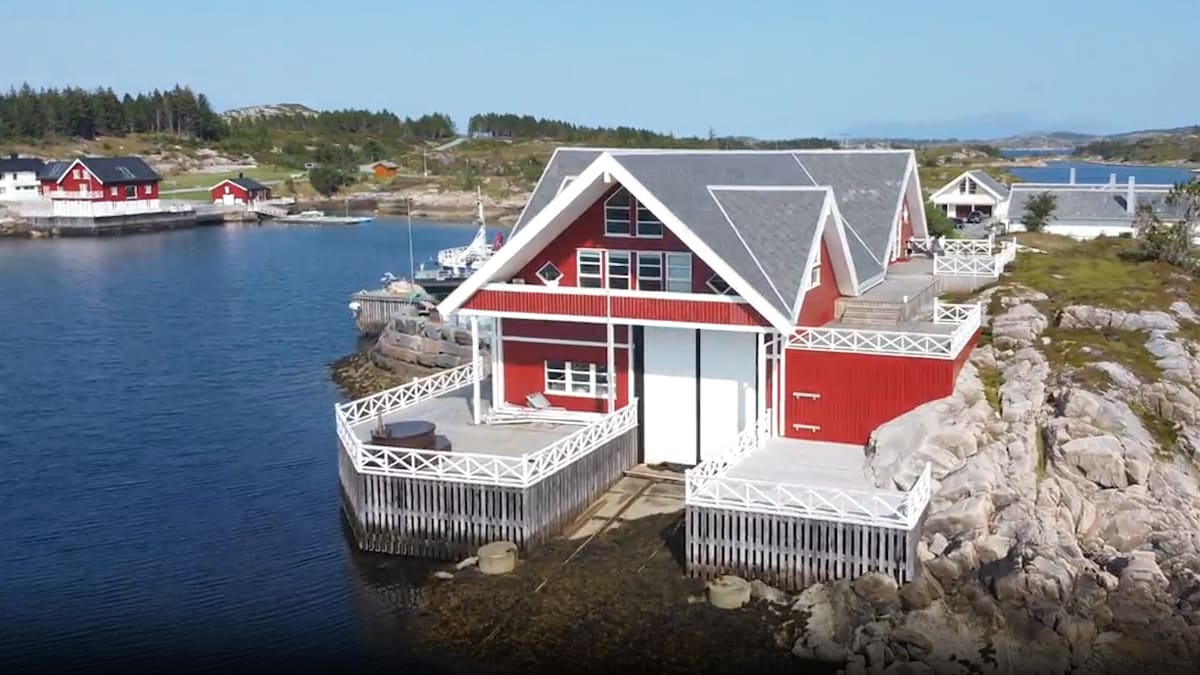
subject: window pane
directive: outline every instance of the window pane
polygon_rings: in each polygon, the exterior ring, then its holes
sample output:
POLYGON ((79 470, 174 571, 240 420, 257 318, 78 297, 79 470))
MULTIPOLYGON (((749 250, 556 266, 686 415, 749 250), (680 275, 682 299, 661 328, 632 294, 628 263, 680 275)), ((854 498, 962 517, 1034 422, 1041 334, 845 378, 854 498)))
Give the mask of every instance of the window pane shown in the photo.
POLYGON ((600 264, 602 259, 601 253, 600 251, 580 250, 578 253, 578 260, 582 263, 586 262, 591 263, 600 264))
POLYGON ((662 235, 663 229, 662 222, 647 208, 639 206, 637 210, 637 232, 638 236, 648 236, 657 237, 662 235))
POLYGON ((667 254, 667 277, 666 290, 673 292, 691 292, 691 254, 667 254))
POLYGON ((602 280, 597 276, 580 276, 578 287, 589 288, 602 288, 602 280))
POLYGON ((663 291, 663 285, 661 280, 657 279, 648 280, 648 279, 639 278, 638 283, 638 287, 640 290, 653 291, 663 291))

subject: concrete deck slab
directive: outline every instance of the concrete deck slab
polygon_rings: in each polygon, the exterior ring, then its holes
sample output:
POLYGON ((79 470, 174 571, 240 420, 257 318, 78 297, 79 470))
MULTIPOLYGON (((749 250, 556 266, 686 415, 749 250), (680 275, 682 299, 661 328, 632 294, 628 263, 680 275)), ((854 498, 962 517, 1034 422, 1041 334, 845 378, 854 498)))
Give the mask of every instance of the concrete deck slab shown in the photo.
POLYGON ((889 275, 884 281, 857 297, 843 298, 843 302, 848 304, 867 303, 903 303, 919 296, 937 282, 932 273, 919 275, 915 274, 910 275, 896 274, 889 270, 889 275))
MULTIPOLYGON (((537 422, 490 425, 473 423, 472 406, 472 388, 468 386, 416 405, 384 416, 385 423, 409 420, 423 420, 433 422, 437 428, 437 434, 446 437, 452 443, 452 452, 467 452, 518 457, 541 449, 581 429, 579 425, 557 424, 537 422)), ((364 441, 369 441, 371 431, 376 425, 375 420, 356 425, 353 432, 364 441)), ((489 406, 486 393, 490 391, 490 383, 484 382, 481 386, 484 394, 481 418, 485 415, 489 406)))
POLYGON ((824 328, 838 328, 843 329, 888 331, 938 335, 951 335, 957 327, 957 324, 936 323, 929 321, 890 322, 884 321, 875 322, 865 321, 844 321, 840 319, 825 325, 824 328))

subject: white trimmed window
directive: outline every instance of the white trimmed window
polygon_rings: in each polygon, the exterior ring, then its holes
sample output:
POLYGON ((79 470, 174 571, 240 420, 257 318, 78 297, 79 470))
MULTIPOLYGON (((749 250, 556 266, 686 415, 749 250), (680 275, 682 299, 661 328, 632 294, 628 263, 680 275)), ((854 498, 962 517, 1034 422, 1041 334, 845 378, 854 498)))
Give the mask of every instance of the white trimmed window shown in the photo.
POLYGON ((557 286, 563 275, 559 268, 551 262, 547 262, 537 270, 536 275, 544 284, 551 286, 557 286))
POLYGON ((608 283, 609 288, 616 289, 630 289, 631 255, 629 251, 607 251, 607 261, 608 283))
POLYGON ((632 198, 629 192, 623 187, 618 190, 605 201, 605 236, 612 236, 627 237, 632 235, 631 227, 632 223, 632 198))
POLYGON ((602 288, 604 284, 603 279, 603 250, 578 249, 577 254, 577 266, 578 286, 584 288, 602 288))
POLYGON ((637 252, 637 286, 638 290, 655 291, 663 291, 663 258, 660 252, 637 252))
POLYGON ((809 271, 808 288, 814 288, 820 286, 821 282, 821 266, 818 262, 811 267, 809 271))
POLYGON ((665 256, 666 262, 666 274, 665 291, 687 293, 692 292, 692 262, 690 253, 667 252, 665 256))
POLYGON ((706 282, 706 284, 715 294, 722 295, 734 295, 732 289, 728 283, 723 280, 720 276, 715 273, 710 276, 706 282))
POLYGON ((545 392, 551 394, 596 398, 606 398, 608 394, 608 379, 607 366, 598 364, 568 361, 556 361, 546 360, 545 365, 545 392))
POLYGON ((637 209, 636 237, 661 238, 663 235, 663 222, 646 207, 639 203, 637 209))

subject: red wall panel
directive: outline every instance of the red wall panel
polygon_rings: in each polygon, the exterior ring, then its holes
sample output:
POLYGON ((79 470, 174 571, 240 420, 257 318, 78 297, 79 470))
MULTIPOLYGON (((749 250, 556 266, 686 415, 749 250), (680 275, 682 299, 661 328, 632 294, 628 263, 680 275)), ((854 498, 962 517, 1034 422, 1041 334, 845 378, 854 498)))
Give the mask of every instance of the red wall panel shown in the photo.
MULTIPOLYGON (((526 396, 541 391, 552 404, 574 411, 587 412, 607 412, 607 399, 557 395, 545 392, 545 361, 550 360, 585 362, 603 365, 607 364, 607 350, 604 346, 591 347, 505 341, 503 345, 503 384, 505 401, 511 404, 523 406, 527 405, 526 396)), ((614 350, 616 377, 616 404, 619 409, 628 403, 628 378, 629 358, 628 349, 618 348, 614 350)))
MULTIPOLYGON (((665 228, 662 238, 610 237, 604 236, 604 202, 619 187, 614 187, 587 209, 581 216, 540 252, 515 276, 529 284, 544 285, 535 273, 546 263, 551 261, 563 274, 560 286, 577 286, 576 250, 582 248, 639 251, 688 252, 688 248, 669 230, 665 228)), ((693 293, 712 293, 706 284, 713 271, 693 253, 692 260, 693 293)), ((631 285, 636 283, 636 260, 631 271, 631 285)))
POLYGON ((235 201, 244 203, 249 201, 249 191, 232 181, 228 181, 214 187, 210 192, 212 201, 222 201, 226 193, 226 188, 234 197, 235 201))
MULTIPOLYGON (((634 320, 652 320, 749 326, 765 326, 769 324, 747 303, 733 302, 654 298, 613 297, 611 301, 612 315, 615 319, 634 320)), ((498 312, 595 317, 602 318, 606 316, 606 298, 602 295, 582 295, 574 293, 527 293, 482 289, 474 294, 463 306, 467 309, 498 312)))
MULTIPOLYGON (((605 324, 556 321, 544 321, 520 319, 502 319, 501 331, 504 337, 514 336, 519 337, 546 338, 566 340, 607 342, 607 330, 605 324)), ((618 344, 627 343, 627 326, 614 326, 614 335, 618 344)))
POLYGON ((821 284, 805 293, 802 303, 797 325, 804 326, 821 326, 833 320, 834 316, 835 302, 841 295, 838 290, 836 277, 832 266, 830 253, 822 236, 820 248, 821 284))
POLYGON ((924 403, 950 395, 953 391, 956 376, 971 351, 969 346, 958 359, 948 360, 796 350, 786 350, 784 405, 786 421, 784 435, 793 438, 859 444, 866 444, 873 430, 882 424, 924 403), (796 430, 791 426, 796 423, 820 426, 820 431, 796 430), (820 393, 820 399, 795 398, 793 392, 820 393))

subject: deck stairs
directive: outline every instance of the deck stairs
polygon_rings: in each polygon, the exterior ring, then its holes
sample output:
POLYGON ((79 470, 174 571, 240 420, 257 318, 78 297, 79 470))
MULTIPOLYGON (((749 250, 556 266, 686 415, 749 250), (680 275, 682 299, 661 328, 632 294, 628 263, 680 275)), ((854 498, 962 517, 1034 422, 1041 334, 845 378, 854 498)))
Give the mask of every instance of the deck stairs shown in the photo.
POLYGON ((835 304, 835 316, 842 324, 868 326, 893 325, 915 321, 931 308, 937 296, 938 286, 936 278, 931 275, 891 275, 880 284, 860 296, 839 298, 835 304))

